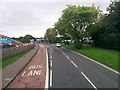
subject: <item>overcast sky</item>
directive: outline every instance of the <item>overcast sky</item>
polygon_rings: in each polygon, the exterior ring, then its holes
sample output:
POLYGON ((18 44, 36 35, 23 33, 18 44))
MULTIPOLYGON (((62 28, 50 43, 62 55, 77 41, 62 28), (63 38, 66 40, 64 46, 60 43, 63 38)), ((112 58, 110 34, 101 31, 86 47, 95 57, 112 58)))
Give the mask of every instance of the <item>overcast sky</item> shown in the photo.
POLYGON ((52 28, 55 22, 57 22, 58 18, 60 18, 62 13, 61 14, 62 10, 66 8, 66 5, 70 4, 75 5, 81 5, 90 6, 94 3, 96 6, 100 6, 100 9, 104 12, 106 12, 106 7, 110 6, 109 5, 110 0, 1 0, 0 3, 0 34, 3 34, 10 37, 16 37, 25 36, 26 34, 30 34, 35 37, 43 37, 47 29, 48 28, 52 28))

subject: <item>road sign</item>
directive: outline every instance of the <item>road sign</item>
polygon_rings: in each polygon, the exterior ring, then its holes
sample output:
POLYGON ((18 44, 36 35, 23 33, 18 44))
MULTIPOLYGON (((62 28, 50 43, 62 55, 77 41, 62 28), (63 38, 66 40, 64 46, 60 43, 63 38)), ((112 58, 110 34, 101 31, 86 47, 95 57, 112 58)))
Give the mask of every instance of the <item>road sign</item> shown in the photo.
POLYGON ((0 43, 12 43, 12 40, 7 38, 0 38, 0 43))

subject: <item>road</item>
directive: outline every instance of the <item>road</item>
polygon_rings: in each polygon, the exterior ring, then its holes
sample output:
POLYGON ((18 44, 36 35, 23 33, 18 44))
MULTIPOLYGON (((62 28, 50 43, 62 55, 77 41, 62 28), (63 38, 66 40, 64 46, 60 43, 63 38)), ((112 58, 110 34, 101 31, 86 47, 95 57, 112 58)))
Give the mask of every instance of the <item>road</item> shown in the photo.
POLYGON ((64 48, 60 47, 56 47, 55 45, 51 45, 50 48, 50 52, 52 56, 52 60, 50 60, 50 81, 49 79, 50 84, 50 88, 95 88, 93 89, 97 90, 101 88, 108 88, 114 90, 118 90, 118 81, 119 77, 117 73, 110 70, 111 69, 106 68, 101 65, 94 62, 78 54, 64 48))

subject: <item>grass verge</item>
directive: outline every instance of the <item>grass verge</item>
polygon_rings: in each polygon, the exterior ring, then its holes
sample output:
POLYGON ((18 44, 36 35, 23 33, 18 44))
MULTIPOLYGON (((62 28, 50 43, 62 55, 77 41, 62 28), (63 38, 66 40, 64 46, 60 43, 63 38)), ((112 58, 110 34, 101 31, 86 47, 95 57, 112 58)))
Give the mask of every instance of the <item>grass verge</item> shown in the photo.
POLYGON ((35 45, 30 49, 15 55, 9 57, 2 60, 2 68, 4 68, 10 64, 11 64, 16 61, 20 58, 26 54, 35 47, 35 45))
POLYGON ((112 52, 102 49, 91 46, 84 46, 80 49, 76 49, 72 43, 71 45, 67 46, 63 45, 63 47, 73 50, 84 55, 89 57, 102 63, 109 66, 110 67, 111 67, 119 71, 120 71, 120 69, 118 63, 119 63, 118 60, 118 54, 114 52, 112 52))

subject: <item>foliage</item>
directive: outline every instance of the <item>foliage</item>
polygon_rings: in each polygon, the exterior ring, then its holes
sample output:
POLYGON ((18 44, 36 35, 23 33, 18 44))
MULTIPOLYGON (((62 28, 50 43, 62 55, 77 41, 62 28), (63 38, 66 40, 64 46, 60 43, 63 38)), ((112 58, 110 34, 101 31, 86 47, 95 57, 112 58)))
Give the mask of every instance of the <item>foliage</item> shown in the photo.
POLYGON ((118 34, 110 33, 103 33, 105 34, 100 34, 100 35, 96 43, 96 45, 104 48, 111 49, 118 49, 119 47, 119 46, 118 43, 119 45, 118 40, 118 36, 120 39, 120 36, 116 35, 118 34))
POLYGON ((30 43, 30 39, 36 39, 31 35, 26 35, 24 38, 24 42, 29 43, 30 43))
POLYGON ((57 38, 56 39, 57 34, 56 30, 53 28, 48 28, 44 36, 45 41, 47 41, 51 43, 55 42, 57 38))
POLYGON ((12 38, 19 41, 23 43, 30 43, 30 39, 32 39, 37 40, 31 35, 28 34, 24 37, 22 37, 22 36, 18 38, 12 38))
POLYGON ((75 44, 74 44, 77 49, 81 49, 82 47, 83 46, 81 42, 76 41, 75 44))
POLYGON ((58 22, 55 23, 55 27, 62 36, 63 34, 64 39, 65 37, 66 39, 70 37, 71 38, 74 40, 75 40, 79 41, 81 38, 81 42, 83 38, 84 37, 88 35, 85 30, 87 26, 88 26, 93 23, 97 21, 99 14, 100 16, 100 12, 99 8, 95 9, 97 8, 93 5, 91 7, 83 6, 77 5, 79 6, 72 5, 68 5, 68 7, 61 12, 63 13, 61 17, 62 18, 59 18, 58 22))
POLYGON ((113 33, 119 33, 120 35, 120 0, 113 0, 107 9, 109 12, 109 13, 106 20, 107 24, 107 28, 108 26, 107 30, 112 32, 113 33))
POLYGON ((116 49, 120 50, 120 43, 119 45, 120 41, 120 16, 119 18, 120 14, 120 1, 116 2, 114 1, 113 0, 107 9, 109 12, 109 14, 104 14, 97 23, 93 24, 92 24, 88 27, 87 28, 88 33, 89 33, 94 41, 95 45, 101 47, 109 49, 113 49, 118 50, 116 49))

